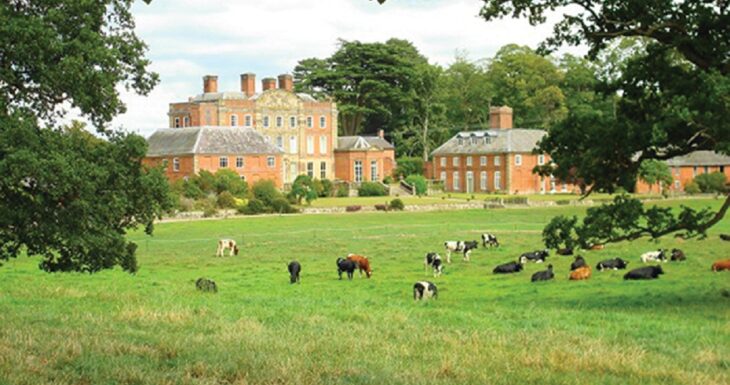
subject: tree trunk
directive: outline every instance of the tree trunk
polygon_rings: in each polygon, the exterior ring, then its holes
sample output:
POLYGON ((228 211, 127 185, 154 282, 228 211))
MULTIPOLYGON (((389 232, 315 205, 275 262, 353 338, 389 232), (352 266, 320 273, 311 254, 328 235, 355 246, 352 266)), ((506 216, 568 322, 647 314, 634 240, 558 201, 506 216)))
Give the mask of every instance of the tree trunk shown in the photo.
POLYGON ((428 113, 426 113, 426 114, 423 121, 423 143, 422 141, 423 149, 423 157, 424 163, 429 161, 428 160, 429 153, 428 148, 428 138, 429 118, 428 113))

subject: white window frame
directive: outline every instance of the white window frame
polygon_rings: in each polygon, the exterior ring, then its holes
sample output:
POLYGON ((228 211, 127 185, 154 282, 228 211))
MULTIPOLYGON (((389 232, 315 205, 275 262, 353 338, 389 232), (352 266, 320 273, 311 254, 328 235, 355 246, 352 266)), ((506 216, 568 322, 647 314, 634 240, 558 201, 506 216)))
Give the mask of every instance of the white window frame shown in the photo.
POLYGON ((283 149, 283 137, 280 135, 276 137, 276 146, 281 149, 283 149))
POLYGON ((226 156, 220 156, 219 159, 219 168, 228 168, 228 157, 226 156))
POLYGON ((545 158, 544 154, 540 154, 538 155, 537 164, 540 165, 544 165, 545 163, 545 158))
POLYGON ((522 164, 522 155, 520 154, 516 154, 514 159, 515 161, 515 165, 517 166, 521 166, 522 164))
POLYGON ((482 166, 486 166, 487 164, 487 157, 485 156, 480 156, 480 165, 482 166))
POLYGON ((459 159, 460 159, 459 156, 454 156, 452 159, 452 166, 454 167, 458 167, 460 162, 459 159))
POLYGON ((446 171, 441 171, 440 174, 440 178, 439 180, 445 184, 447 180, 447 175, 446 171))
POLYGON ((173 171, 175 172, 179 172, 180 170, 180 159, 178 158, 173 158, 173 171))
POLYGON ((447 159, 446 157, 440 157, 440 166, 442 167, 446 167, 447 159))
POLYGON ((233 128, 234 127, 238 126, 238 115, 236 114, 232 114, 230 117, 230 124, 233 128))
POLYGON ((480 174, 480 190, 485 191, 487 190, 487 183, 488 175, 486 171, 481 171, 480 174))
POLYGON ((452 187, 454 191, 459 191, 460 189, 460 180, 459 171, 454 171, 452 175, 452 187))
POLYGON ((314 162, 310 162, 312 161, 308 162, 307 163, 307 174, 310 178, 314 178, 314 162))
POLYGON ((322 128, 326 128, 326 116, 322 115, 319 119, 319 127, 322 128))
POLYGON ((327 142, 327 136, 320 136, 319 150, 320 154, 326 154, 328 149, 327 142))
POLYGON ((244 158, 243 156, 240 156, 236 157, 236 168, 243 168, 245 164, 244 162, 244 158))
POLYGON ((279 116, 277 116, 275 121, 277 129, 283 127, 283 117, 279 116))
POLYGON ((360 160, 355 160, 354 163, 354 179, 356 183, 358 183, 362 182, 363 170, 362 161, 360 160))
POLYGON ((499 171, 495 171, 494 174, 494 189, 497 190, 501 190, 501 172, 499 171))
POLYGON ((312 136, 307 136, 306 141, 307 150, 307 154, 314 154, 314 137, 312 136))
POLYGON ((267 158, 267 166, 271 168, 275 167, 275 158, 274 156, 270 156, 268 157, 267 158))
POLYGON ((290 128, 295 128, 297 126, 296 117, 294 116, 290 116, 289 119, 289 124, 290 128))
POLYGON ((321 161, 323 162, 320 162, 320 179, 326 179, 327 164, 325 161, 321 161))
POLYGON ((378 167, 377 160, 371 160, 370 165, 370 177, 371 181, 378 181, 378 167))
POLYGON ((252 125, 252 115, 248 114, 244 116, 244 126, 247 127, 251 127, 252 125))
POLYGON ((496 155, 495 157, 494 155, 494 165, 496 166, 500 166, 501 164, 500 155, 496 155))
POLYGON ((185 116, 184 118, 183 116, 183 127, 186 127, 190 126, 190 120, 189 116, 185 116))
POLYGON ((268 128, 270 124, 270 120, 269 116, 264 116, 263 119, 263 126, 264 128, 268 128))
POLYGON ((469 156, 467 157, 466 158, 466 166, 471 167, 472 165, 472 158, 473 157, 469 156))
POLYGON ((293 154, 297 153, 298 149, 298 145, 296 136, 290 136, 289 141, 289 151, 292 155, 293 154))
POLYGON ((306 123, 308 128, 312 128, 314 127, 313 118, 312 116, 307 116, 306 121, 306 123))

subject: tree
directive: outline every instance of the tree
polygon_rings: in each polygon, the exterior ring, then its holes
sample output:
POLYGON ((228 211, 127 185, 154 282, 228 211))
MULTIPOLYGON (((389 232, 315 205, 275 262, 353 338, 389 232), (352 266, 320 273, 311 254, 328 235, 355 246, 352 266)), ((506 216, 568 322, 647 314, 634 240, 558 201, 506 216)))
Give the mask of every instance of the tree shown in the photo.
POLYGON ((649 185, 649 190, 651 193, 652 186, 657 183, 664 187, 669 186, 673 180, 669 166, 664 162, 652 159, 648 159, 641 163, 639 167, 638 174, 639 178, 649 185))
POLYGON ((129 272, 137 271, 136 244, 125 239, 127 230, 143 225, 148 234, 152 232, 154 219, 171 206, 162 170, 143 167, 141 161, 146 152, 146 141, 140 136, 113 131, 105 127, 115 115, 126 111, 117 90, 121 84, 143 95, 148 93, 158 81, 158 76, 148 70, 149 61, 144 57, 146 46, 134 33, 134 21, 130 11, 132 0, 106 0, 94 2, 75 2, 55 0, 13 1, 0 3, 0 197, 0 260, 14 258, 23 253, 43 256, 40 267, 47 271, 78 271, 93 272, 118 266, 129 272), (57 127, 55 121, 73 107, 92 122, 102 139, 87 133, 80 124, 57 127))
POLYGON ((304 174, 298 176, 293 183, 289 195, 300 205, 303 198, 307 201, 307 204, 310 204, 313 200, 317 199, 318 195, 313 179, 309 176, 304 174))
POLYGON ((464 54, 458 54, 454 62, 443 72, 441 89, 443 89, 446 120, 450 124, 452 131, 483 129, 489 128, 489 108, 492 97, 492 87, 487 78, 484 67, 478 62, 470 62, 464 54))

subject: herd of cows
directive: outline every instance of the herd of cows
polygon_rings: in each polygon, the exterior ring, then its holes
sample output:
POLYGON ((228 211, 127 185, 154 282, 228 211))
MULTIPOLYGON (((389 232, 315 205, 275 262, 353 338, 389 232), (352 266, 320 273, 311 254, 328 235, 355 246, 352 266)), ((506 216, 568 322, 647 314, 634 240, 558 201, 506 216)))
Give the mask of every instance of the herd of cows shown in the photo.
MULTIPOLYGON (((498 265, 493 270, 493 274, 510 274, 522 271, 526 263, 544 263, 550 255, 548 249, 522 253, 517 260, 498 265)), ((352 279, 356 269, 369 278, 373 275, 368 257, 350 253, 346 258, 337 258, 336 263, 339 280, 345 272, 348 279, 352 279)), ((686 261, 686 256, 682 250, 674 248, 670 251, 663 249, 644 253, 639 257, 642 263, 673 261, 674 262, 686 261)), ((469 261, 471 251, 478 248, 479 243, 475 241, 445 241, 444 245, 446 256, 446 263, 451 263, 451 253, 461 253, 464 261, 469 261)), ((642 267, 631 270, 622 277, 626 280, 638 280, 655 279, 665 272, 660 265, 642 267)), ((577 255, 571 264, 569 280, 585 280, 591 278, 592 270, 582 255, 577 255)), ((419 281, 414 284, 413 291, 414 300, 419 300, 438 297, 437 285, 429 281, 419 281)), ((441 255, 435 252, 428 252, 425 257, 424 264, 426 271, 431 268, 435 279, 443 273, 444 265, 441 255)), ((627 269, 629 262, 619 258, 601 260, 595 267, 598 271, 627 269)), ((217 256, 223 256, 228 249, 230 256, 238 254, 239 249, 234 240, 221 238, 218 242, 217 256)), ((531 276, 531 282, 548 281, 555 278, 552 264, 549 264, 546 270, 538 271, 531 276)), ((301 264, 297 261, 292 261, 287 265, 291 284, 300 283, 301 264)), ((217 287, 214 281, 204 278, 196 280, 196 286, 199 290, 217 292, 217 287)), ((500 245, 496 235, 485 233, 481 237, 483 247, 496 247, 500 245)), ((712 271, 730 270, 730 259, 716 261, 712 266, 712 271)), ((561 249, 556 252, 560 255, 573 255, 573 249, 561 249)))

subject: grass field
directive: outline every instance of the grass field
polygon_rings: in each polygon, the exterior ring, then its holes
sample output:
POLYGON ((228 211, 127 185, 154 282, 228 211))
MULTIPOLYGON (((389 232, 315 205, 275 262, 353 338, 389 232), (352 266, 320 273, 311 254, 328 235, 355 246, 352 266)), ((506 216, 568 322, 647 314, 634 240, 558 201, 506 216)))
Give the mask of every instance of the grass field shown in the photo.
MULTIPOLYGON (((530 284, 530 275, 545 266, 529 264, 524 272, 508 276, 493 276, 493 266, 514 259, 522 252, 541 248, 540 231, 549 218, 560 213, 582 213, 584 208, 546 208, 414 213, 370 213, 250 218, 160 224, 152 238, 136 233, 129 236, 139 243, 140 273, 132 276, 117 270, 91 275, 42 273, 35 258, 23 258, 6 263, 0 270, 0 384, 556 384, 729 384, 730 372, 730 272, 710 273, 711 261, 730 257, 730 243, 718 240, 717 233, 730 233, 730 219, 723 220, 704 241, 668 238, 657 244, 646 241, 608 245, 605 250, 584 253, 589 263, 618 256, 631 260, 630 268, 639 266, 639 253, 659 247, 682 247, 689 261, 664 264, 666 274, 656 281, 625 282, 622 271, 598 273, 589 281, 571 282, 566 278, 572 258, 553 256, 547 260, 556 266, 556 281, 530 284), (423 253, 440 249, 443 240, 476 239, 483 230, 497 234, 504 246, 493 250, 476 249, 469 264, 456 257, 440 279, 424 274, 423 253), (349 251, 369 255, 374 271, 373 279, 337 280, 335 259, 349 251), (439 287, 440 299, 418 304, 412 300, 412 283, 427 278, 439 287), (234 237, 245 246, 237 257, 214 258, 217 238, 234 237), (289 285, 285 264, 295 258, 303 264, 301 285, 289 285), (213 278, 221 290, 216 294, 197 293, 193 282, 199 277, 213 278)), ((690 205, 719 205, 718 201, 686 201, 690 205)))

